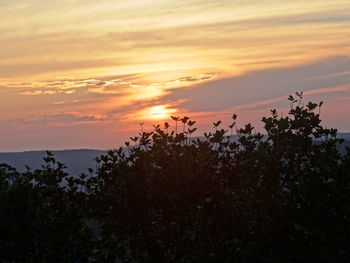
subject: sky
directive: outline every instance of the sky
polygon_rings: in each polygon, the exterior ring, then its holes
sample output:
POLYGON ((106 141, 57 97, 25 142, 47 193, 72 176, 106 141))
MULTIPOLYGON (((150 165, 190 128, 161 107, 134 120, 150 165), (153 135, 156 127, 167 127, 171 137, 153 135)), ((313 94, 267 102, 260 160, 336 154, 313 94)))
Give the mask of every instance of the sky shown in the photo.
POLYGON ((152 126, 167 121, 173 126, 169 116, 187 116, 197 121, 198 135, 212 129, 212 122, 222 119, 224 127, 229 124, 233 112, 238 114, 238 126, 250 122, 256 127, 256 131, 263 132, 261 117, 269 115, 269 110, 275 108, 283 115, 288 113, 289 105, 287 97, 297 91, 304 91, 304 99, 316 102, 324 101, 321 116, 324 126, 336 128, 342 132, 350 132, 350 0, 344 0, 229 0, 122 0, 66 0, 54 1, 32 0, 0 0, 0 152, 47 149, 73 149, 80 148, 110 149, 121 145, 139 132, 141 121, 145 130, 151 130, 152 126))

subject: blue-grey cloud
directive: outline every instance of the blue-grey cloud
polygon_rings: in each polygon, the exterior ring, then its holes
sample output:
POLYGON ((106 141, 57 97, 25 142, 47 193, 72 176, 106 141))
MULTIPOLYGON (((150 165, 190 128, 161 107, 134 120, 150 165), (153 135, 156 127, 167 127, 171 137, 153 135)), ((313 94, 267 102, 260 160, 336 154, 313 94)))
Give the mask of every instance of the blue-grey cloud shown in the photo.
MULTIPOLYGON (((178 106, 189 109, 193 111, 217 111, 227 109, 231 107, 268 100, 292 94, 297 91, 310 91, 318 89, 324 89, 341 85, 350 84, 350 58, 346 57, 333 57, 306 65, 284 68, 270 69, 248 73, 241 76, 217 80, 212 81, 195 87, 184 87, 171 90, 159 100, 163 102, 173 102, 179 101, 178 106)), ((346 94, 350 94, 350 89, 348 89, 346 94)))

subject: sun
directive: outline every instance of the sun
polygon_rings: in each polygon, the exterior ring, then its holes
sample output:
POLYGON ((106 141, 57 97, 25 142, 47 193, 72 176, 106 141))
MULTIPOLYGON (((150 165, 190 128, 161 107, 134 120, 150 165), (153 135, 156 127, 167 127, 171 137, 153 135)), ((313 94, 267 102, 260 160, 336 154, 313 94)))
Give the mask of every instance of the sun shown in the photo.
POLYGON ((176 110, 172 108, 169 108, 169 105, 156 105, 158 106, 153 106, 141 112, 141 119, 147 119, 160 120, 167 119, 169 118, 171 114, 172 114, 177 111, 176 110))

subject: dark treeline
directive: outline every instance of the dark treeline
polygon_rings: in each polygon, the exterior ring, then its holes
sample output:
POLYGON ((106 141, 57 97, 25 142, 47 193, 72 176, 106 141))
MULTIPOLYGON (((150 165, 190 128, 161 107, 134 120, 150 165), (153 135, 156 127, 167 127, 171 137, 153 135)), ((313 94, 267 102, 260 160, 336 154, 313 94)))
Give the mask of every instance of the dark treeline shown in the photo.
POLYGON ((214 123, 214 131, 205 134, 205 139, 191 139, 195 122, 186 118, 173 117, 178 131, 171 131, 167 122, 164 127, 155 126, 153 132, 142 132, 123 148, 110 151, 97 159, 98 169, 87 174, 81 174, 79 178, 68 175, 65 171, 65 165, 58 162, 49 151, 42 169, 19 172, 5 164, 0 166, 0 262, 245 262, 350 262, 350 149, 344 156, 336 148, 343 141, 337 137, 337 130, 322 127, 319 112, 320 104, 302 102, 302 94, 297 93, 295 98, 290 96, 291 109, 287 117, 281 117, 272 109, 272 115, 262 119, 266 132, 265 136, 254 132, 254 128, 249 124, 239 129, 235 123, 237 116, 233 115, 233 122, 227 130, 221 128, 221 122, 214 123), (229 136, 234 132, 240 138, 236 141, 230 141, 229 136))

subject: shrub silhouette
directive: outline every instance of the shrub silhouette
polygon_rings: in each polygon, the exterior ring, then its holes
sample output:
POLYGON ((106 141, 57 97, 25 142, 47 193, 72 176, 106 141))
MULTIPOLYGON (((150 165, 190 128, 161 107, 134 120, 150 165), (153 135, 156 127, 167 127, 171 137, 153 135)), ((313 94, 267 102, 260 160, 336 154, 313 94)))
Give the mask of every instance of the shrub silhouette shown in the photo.
POLYGON ((221 128, 221 120, 213 124, 214 130, 197 139, 192 137, 195 122, 186 117, 172 117, 175 123, 175 131, 169 131, 170 125, 166 122, 163 129, 157 124, 152 132, 141 131, 139 135, 131 138, 133 145, 127 142, 127 147, 112 150, 97 159, 98 169, 78 178, 71 177, 64 172, 64 165, 57 163, 51 154, 45 159, 47 165, 40 170, 21 174, 4 165, 0 169, 1 235, 0 254, 5 262, 27 261, 78 262, 299 262, 315 260, 323 262, 346 262, 350 257, 349 243, 350 239, 350 150, 343 156, 338 151, 336 146, 342 142, 335 129, 326 129, 321 124, 319 109, 322 104, 309 103, 304 106, 301 92, 289 97, 291 108, 288 116, 280 117, 275 109, 271 111, 271 116, 262 119, 267 134, 255 133, 251 123, 240 129, 235 123, 237 115, 232 116, 233 121, 228 130, 221 128), (227 134, 236 130, 237 140, 227 134), (183 125, 182 132, 178 134, 179 120, 183 125))

